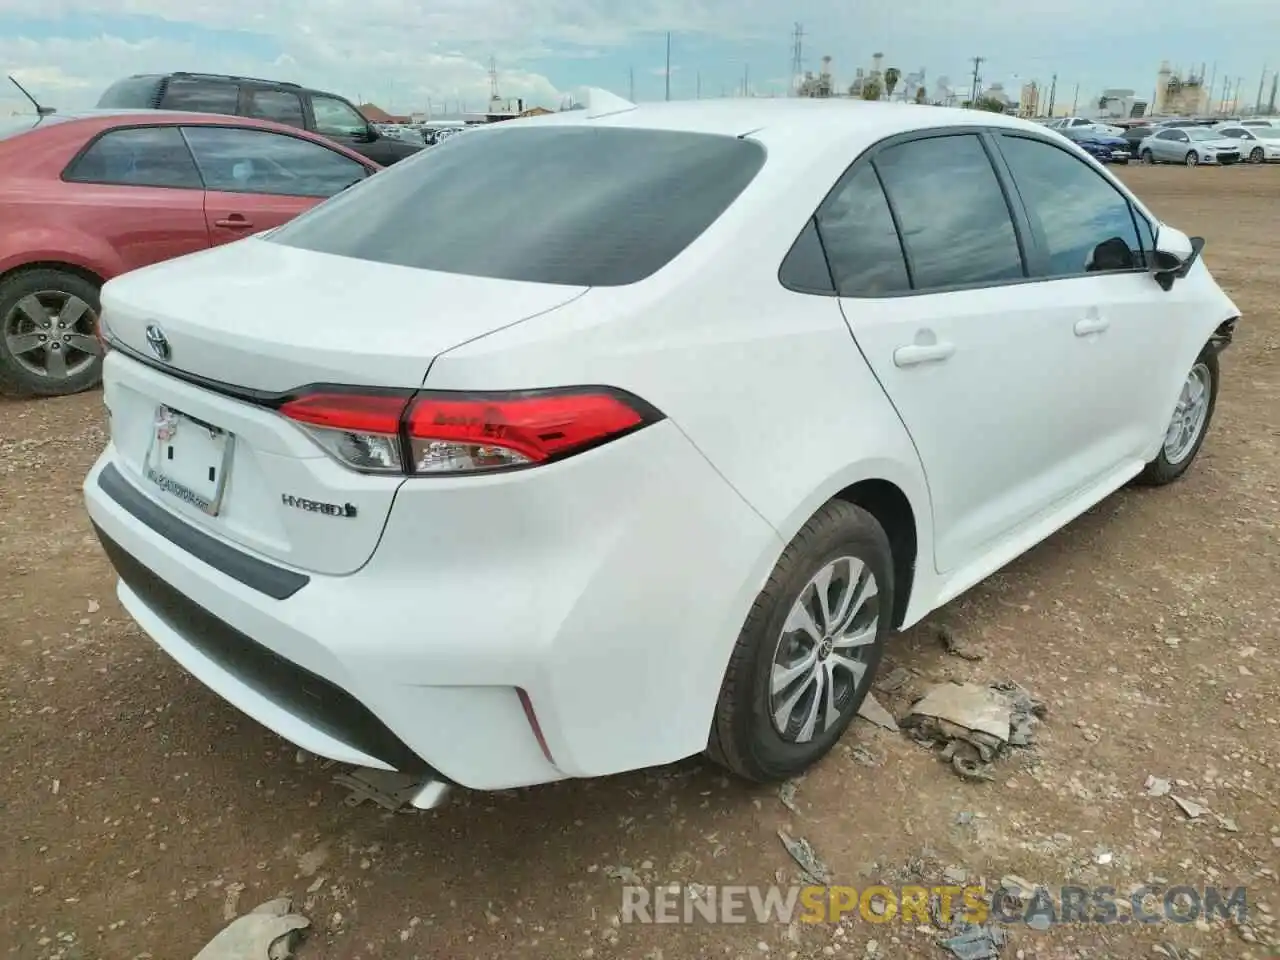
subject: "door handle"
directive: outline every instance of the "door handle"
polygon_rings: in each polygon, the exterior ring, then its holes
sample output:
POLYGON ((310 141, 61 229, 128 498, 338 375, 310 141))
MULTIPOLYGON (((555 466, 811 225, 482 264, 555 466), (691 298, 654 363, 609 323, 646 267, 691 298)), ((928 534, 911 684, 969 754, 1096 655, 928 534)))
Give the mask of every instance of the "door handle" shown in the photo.
POLYGON ((896 366, 901 367, 911 366, 934 362, 941 362, 951 357, 955 350, 954 344, 940 342, 926 345, 915 344, 899 347, 893 352, 893 359, 896 366))
POLYGON ((1076 322, 1074 326, 1074 332, 1076 336, 1084 337, 1096 333, 1101 333, 1108 329, 1110 325, 1110 321, 1104 317, 1098 316, 1093 317, 1087 317, 1076 322))
POLYGON ((239 215, 233 215, 226 218, 216 220, 214 225, 222 228, 233 229, 248 229, 253 227, 253 222, 239 215))

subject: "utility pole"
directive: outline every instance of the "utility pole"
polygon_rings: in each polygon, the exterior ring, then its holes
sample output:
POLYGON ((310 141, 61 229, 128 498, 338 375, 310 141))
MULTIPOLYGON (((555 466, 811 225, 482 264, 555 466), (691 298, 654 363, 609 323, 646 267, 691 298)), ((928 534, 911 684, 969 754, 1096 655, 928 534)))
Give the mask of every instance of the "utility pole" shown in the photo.
POLYGON ((1056 102, 1056 93, 1057 75, 1055 72, 1051 78, 1051 85, 1048 102, 1048 117, 1053 119, 1056 102))
POLYGON ((1216 87, 1216 77, 1217 65, 1215 60, 1212 69, 1212 73, 1210 77, 1210 81, 1207 88, 1203 86, 1203 77, 1201 78, 1202 86, 1201 90, 1208 89, 1209 93, 1209 101, 1206 105, 1208 112, 1213 112, 1212 105, 1213 93, 1216 87))
POLYGON ((1071 112, 1073 116, 1077 114, 1078 110, 1078 105, 1079 83, 1076 82, 1073 95, 1073 104, 1071 112))
POLYGON ((671 61, 671 35, 669 31, 666 36, 666 56, 665 79, 665 100, 670 101, 670 83, 671 61))
POLYGON ((1255 102, 1255 114, 1261 113, 1263 89, 1267 70, 1267 65, 1264 61, 1263 71, 1260 77, 1256 101, 1255 102))
POLYGON ((976 101, 978 97, 978 93, 980 80, 979 73, 980 66, 986 58, 979 56, 972 57, 974 65, 972 75, 970 103, 970 107, 976 106, 976 101))
POLYGON ((1267 110, 1268 115, 1274 115, 1276 110, 1277 96, 1280 86, 1280 70, 1273 74, 1272 82, 1267 110))
POLYGON ((793 48, 790 91, 791 95, 798 95, 803 71, 803 41, 804 33, 801 23, 795 22, 793 33, 793 48))
POLYGON ((635 89, 634 68, 629 68, 629 101, 633 103, 635 102, 635 89))
POLYGON ((1240 103, 1241 89, 1243 81, 1243 77, 1238 77, 1234 90, 1232 101, 1232 114, 1240 113, 1240 103))

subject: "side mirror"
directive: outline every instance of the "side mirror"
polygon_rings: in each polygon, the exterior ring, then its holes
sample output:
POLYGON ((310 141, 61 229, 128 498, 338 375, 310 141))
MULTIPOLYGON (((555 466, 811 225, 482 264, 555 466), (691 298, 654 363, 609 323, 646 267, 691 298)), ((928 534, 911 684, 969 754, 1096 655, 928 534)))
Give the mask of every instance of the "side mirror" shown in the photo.
POLYGON ((372 123, 369 123, 366 128, 363 138, 362 138, 364 142, 372 143, 380 138, 380 134, 379 133, 372 123))
POLYGON ((1199 258, 1206 242, 1203 237, 1190 237, 1177 229, 1161 224, 1156 235, 1154 256, 1151 268, 1154 277, 1161 288, 1167 291, 1171 289, 1174 281, 1186 276, 1199 258))

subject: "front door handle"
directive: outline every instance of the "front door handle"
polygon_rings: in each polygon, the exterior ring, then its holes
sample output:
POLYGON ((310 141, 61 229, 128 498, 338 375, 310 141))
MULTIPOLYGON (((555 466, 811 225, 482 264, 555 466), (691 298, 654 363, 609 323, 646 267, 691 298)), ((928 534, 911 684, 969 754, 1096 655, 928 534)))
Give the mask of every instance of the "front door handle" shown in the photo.
POLYGON ((1110 321, 1104 317, 1098 316, 1084 318, 1076 322, 1074 326, 1074 332, 1076 336, 1082 337, 1097 333, 1101 333, 1108 329, 1110 325, 1110 321))
POLYGON ((934 362, 942 362, 951 357, 955 351, 954 345, 950 343, 939 342, 932 344, 915 344, 899 347, 894 351, 893 358, 895 365, 899 367, 911 366, 934 362))
POLYGON ((253 227, 253 222, 240 215, 234 214, 226 218, 216 220, 214 225, 222 228, 233 229, 248 229, 253 227))

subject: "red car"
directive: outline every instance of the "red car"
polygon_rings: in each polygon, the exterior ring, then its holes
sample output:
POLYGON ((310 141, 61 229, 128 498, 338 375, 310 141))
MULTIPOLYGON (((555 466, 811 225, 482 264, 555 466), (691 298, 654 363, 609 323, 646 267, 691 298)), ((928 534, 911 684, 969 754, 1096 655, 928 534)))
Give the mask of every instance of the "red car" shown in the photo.
POLYGON ((12 396, 62 395, 84 390, 99 381, 100 359, 94 330, 100 285, 121 273, 275 227, 378 170, 377 165, 348 149, 295 128, 246 118, 141 110, 26 117, 0 120, 0 393, 12 396))

